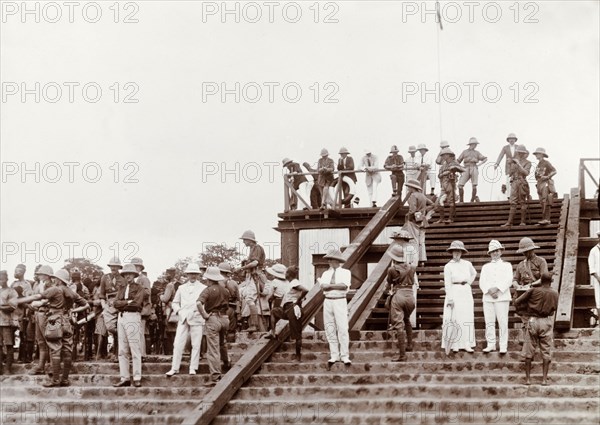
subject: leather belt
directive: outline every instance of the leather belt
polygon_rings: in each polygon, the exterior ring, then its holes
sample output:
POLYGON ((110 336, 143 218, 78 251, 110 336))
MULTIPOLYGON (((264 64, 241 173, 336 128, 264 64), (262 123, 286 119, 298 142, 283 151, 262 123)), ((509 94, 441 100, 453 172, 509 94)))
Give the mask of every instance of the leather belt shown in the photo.
POLYGON ((346 296, 342 296, 344 297, 325 297, 326 300, 331 300, 346 299, 346 296))

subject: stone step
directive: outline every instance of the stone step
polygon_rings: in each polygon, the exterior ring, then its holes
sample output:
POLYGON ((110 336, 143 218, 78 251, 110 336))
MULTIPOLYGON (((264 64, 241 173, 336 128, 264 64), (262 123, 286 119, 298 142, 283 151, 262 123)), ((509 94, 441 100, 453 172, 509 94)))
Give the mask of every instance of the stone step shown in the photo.
MULTIPOLYGON (((403 397, 377 398, 363 397, 333 398, 322 401, 300 400, 289 402, 258 403, 254 400, 233 400, 228 403, 213 424, 250 423, 287 423, 302 419, 320 420, 314 423, 348 423, 345 419, 347 414, 361 414, 368 418, 370 415, 411 414, 417 415, 420 411, 434 417, 439 412, 438 423, 465 423, 464 419, 458 420, 456 416, 462 412, 471 414, 475 420, 470 423, 499 423, 495 420, 504 417, 514 417, 515 411, 521 415, 516 423, 527 423, 526 418, 533 418, 535 423, 535 413, 543 411, 545 415, 558 417, 567 412, 576 412, 581 415, 586 415, 588 420, 596 415, 600 404, 598 400, 583 400, 575 398, 561 398, 549 400, 541 397, 537 397, 524 400, 502 400, 486 398, 461 398, 452 396, 432 401, 425 398, 417 400, 403 397), (454 414, 454 421, 450 422, 447 417, 454 414)), ((422 420, 421 416, 414 419, 422 420)))
MULTIPOLYGON (((418 360, 403 362, 378 361, 360 362, 355 361, 351 366, 347 367, 340 362, 332 366, 331 373, 336 374, 377 373, 418 373, 453 374, 458 372, 463 373, 486 373, 490 371, 497 373, 511 373, 524 374, 524 362, 487 361, 447 362, 418 360)), ((264 363, 259 370, 259 374, 298 374, 300 369, 303 374, 327 373, 327 362, 325 358, 322 362, 303 363, 300 365, 294 362, 278 362, 264 363)), ((571 361, 562 363, 554 361, 550 365, 550 374, 600 374, 600 363, 595 363, 571 361)), ((535 360, 533 368, 534 372, 541 371, 541 361, 535 360)))
MULTIPOLYGON (((71 374, 75 375, 79 374, 84 375, 107 374, 114 374, 118 376, 119 372, 119 367, 118 363, 104 362, 89 362, 85 363, 76 363, 76 371, 71 374)), ((163 374, 170 370, 170 362, 159 362, 157 363, 142 363, 142 375, 149 374, 163 374)), ((12 368, 13 375, 23 375, 28 374, 29 370, 33 368, 35 364, 14 364, 12 368)), ((207 363, 204 359, 199 365, 198 374, 206 374, 209 372, 207 363)), ((189 363, 182 362, 180 370, 181 373, 187 373, 189 369, 189 363)), ((233 355, 232 361, 238 360, 233 355)), ((49 367, 47 364, 46 371, 49 371, 49 367)))
POLYGON ((132 413, 127 411, 114 413, 102 413, 102 410, 95 407, 90 407, 89 410, 79 411, 68 411, 66 408, 59 411, 53 410, 51 406, 47 406, 39 412, 21 411, 19 407, 12 411, 7 409, 3 411, 4 419, 3 424, 9 424, 28 425, 32 424, 71 425, 126 425, 180 425, 185 419, 185 414, 161 414, 157 413, 141 414, 132 413))
MULTIPOLYGON (((202 385, 209 380, 208 371, 206 374, 188 375, 186 371, 172 377, 167 377, 162 373, 149 374, 143 375, 142 381, 143 387, 158 387, 179 388, 187 386, 193 387, 202 385)), ((110 387, 119 380, 118 372, 117 374, 81 374, 70 375, 69 379, 71 383, 71 387, 110 387)), ((48 378, 44 376, 20 375, 11 375, 3 377, 0 381, 1 391, 13 386, 41 386, 48 378)))
POLYGON ((314 386, 316 385, 294 386, 254 387, 242 387, 235 396, 235 400, 253 400, 263 402, 269 400, 275 401, 316 400, 323 400, 359 397, 376 399, 401 397, 410 398, 415 400, 424 398, 429 400, 433 399, 454 397, 469 398, 493 398, 497 400, 504 399, 537 397, 546 398, 590 398, 597 399, 600 395, 600 388, 596 386, 578 386, 554 384, 550 386, 535 385, 541 383, 541 377, 533 376, 532 381, 533 385, 513 384, 501 384, 493 383, 489 385, 457 384, 453 383, 447 384, 436 383, 430 384, 417 384, 407 383, 391 384, 314 386))
MULTIPOLYGON (((314 386, 318 385, 328 387, 339 385, 381 385, 389 383, 434 384, 460 384, 479 385, 504 384, 521 384, 524 374, 516 374, 496 373, 496 371, 481 371, 481 373, 461 374, 450 374, 412 373, 408 371, 404 373, 348 373, 344 374, 338 373, 292 374, 260 374, 252 376, 246 385, 250 387, 295 386, 314 386)), ((600 387, 600 374, 588 375, 572 373, 568 374, 564 373, 549 377, 551 385, 576 385, 600 387)))
MULTIPOLYGON (((484 353, 478 349, 473 353, 469 353, 462 351, 446 355, 441 349, 437 352, 427 351, 415 351, 406 353, 407 359, 411 361, 468 362, 489 361, 520 362, 522 357, 520 352, 512 352, 502 355, 498 352, 484 353)), ((600 363, 600 353, 583 351, 579 352, 575 351, 556 351, 553 355, 553 361, 556 363, 562 363, 571 361, 595 363, 600 363)), ((369 362, 373 360, 385 360, 389 361, 398 354, 395 350, 383 351, 379 349, 375 350, 350 352, 350 357, 352 361, 361 362, 369 362)), ((329 351, 317 352, 302 352, 302 358, 304 362, 316 362, 320 361, 325 362, 329 359, 329 351)), ((271 356, 269 362, 275 363, 280 362, 288 362, 293 360, 294 352, 277 352, 271 356)), ((540 357, 540 353, 536 353, 536 358, 540 357)))
MULTIPOLYGON (((142 379, 142 387, 133 387, 115 388, 108 384, 108 386, 76 386, 52 388, 46 388, 42 386, 16 386, 8 387, 3 385, 0 390, 0 394, 3 401, 30 400, 34 399, 38 401, 58 399, 62 400, 77 399, 84 401, 95 400, 121 399, 130 401, 151 398, 166 401, 195 400, 201 400, 211 389, 201 385, 201 381, 197 383, 189 382, 190 386, 174 387, 148 386, 147 379, 142 379)), ((113 382, 119 381, 113 377, 113 382)))

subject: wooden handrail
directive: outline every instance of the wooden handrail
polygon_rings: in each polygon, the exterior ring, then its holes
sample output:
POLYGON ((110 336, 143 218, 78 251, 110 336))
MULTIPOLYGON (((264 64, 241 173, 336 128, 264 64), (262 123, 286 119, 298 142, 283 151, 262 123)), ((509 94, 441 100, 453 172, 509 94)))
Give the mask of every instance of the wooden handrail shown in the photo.
MULTIPOLYGON (((209 425, 233 396, 241 387, 281 345, 290 335, 288 322, 280 321, 277 327, 278 338, 273 340, 259 339, 245 353, 238 361, 203 399, 201 403, 187 416, 183 423, 187 425, 209 425)), ((349 269, 358 262, 388 223, 392 220, 405 202, 398 195, 389 199, 361 231, 343 253, 345 261, 343 267, 349 269)), ((380 278, 374 279, 369 279, 363 283, 353 298, 349 306, 349 326, 353 327, 369 299, 369 295, 375 291, 383 279, 382 261, 376 270, 380 278)), ((318 283, 308 292, 303 308, 303 314, 300 320, 303 328, 309 323, 322 306, 324 297, 318 283)))
POLYGON ((573 317, 574 296, 576 280, 577 257, 579 240, 580 198, 579 188, 574 188, 571 191, 565 237, 566 237, 563 266, 560 286, 558 306, 555 319, 555 328, 560 329, 570 329, 572 325, 573 317))
POLYGON ((562 272, 564 263, 565 239, 568 217, 570 200, 568 195, 565 195, 562 202, 558 233, 557 238, 557 242, 555 250, 555 254, 553 272, 552 288, 559 292, 560 289, 560 284, 562 277, 562 272))
POLYGON ((579 193, 581 199, 586 199, 585 184, 585 175, 587 174, 598 189, 600 189, 600 185, 594 176, 587 167, 586 162, 596 162, 600 161, 600 158, 580 158, 579 173, 579 193))

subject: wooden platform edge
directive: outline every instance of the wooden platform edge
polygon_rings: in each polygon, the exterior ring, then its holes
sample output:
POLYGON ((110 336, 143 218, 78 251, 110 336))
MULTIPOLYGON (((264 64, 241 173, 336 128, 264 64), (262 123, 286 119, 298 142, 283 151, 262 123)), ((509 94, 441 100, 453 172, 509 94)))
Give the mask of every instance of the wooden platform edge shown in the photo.
POLYGON ((552 288, 558 291, 560 290, 560 285, 562 274, 564 259, 564 254, 566 242, 565 237, 570 204, 570 200, 569 196, 565 194, 562 204, 559 225, 559 229, 557 237, 557 243, 555 252, 553 276, 552 284, 552 288))
POLYGON ((579 230, 580 198, 579 189, 573 188, 571 193, 565 237, 566 237, 564 257, 560 285, 559 298, 555 321, 555 328, 563 330, 567 330, 571 328, 573 319, 573 311, 576 277, 577 257, 579 238, 579 230))

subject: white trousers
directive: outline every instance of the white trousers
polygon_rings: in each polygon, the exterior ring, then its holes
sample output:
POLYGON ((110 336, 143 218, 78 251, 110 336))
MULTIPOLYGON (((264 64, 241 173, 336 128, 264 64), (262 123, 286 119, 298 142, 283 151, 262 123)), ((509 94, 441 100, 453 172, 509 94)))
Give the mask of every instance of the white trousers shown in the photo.
POLYGON ((496 321, 498 322, 499 334, 499 347, 501 351, 507 350, 508 342, 508 318, 510 301, 487 302, 483 301, 483 308, 484 316, 486 327, 486 331, 485 333, 488 346, 496 347, 496 321))
POLYGON ((305 202, 302 202, 299 198, 298 201, 298 207, 301 208, 306 208, 311 209, 310 200, 311 191, 314 183, 312 182, 308 182, 308 181, 300 184, 298 189, 297 192, 298 192, 300 196, 302 196, 305 202))
POLYGON ((141 313, 129 312, 118 313, 118 322, 117 326, 118 338, 118 353, 120 374, 121 380, 130 380, 130 372, 129 363, 132 362, 133 376, 134 381, 141 380, 142 368, 142 364, 141 341, 144 337, 143 331, 141 327, 141 313))
POLYGON ((204 325, 189 325, 187 321, 183 323, 179 322, 178 324, 174 341, 173 349, 172 370, 179 371, 182 357, 188 338, 191 338, 192 349, 189 370, 197 371, 199 366, 200 351, 204 325))
POLYGON ((325 331, 330 350, 330 361, 349 361, 349 333, 348 314, 347 301, 345 298, 335 299, 329 299, 325 298, 323 306, 323 315, 325 331))
POLYGON ((600 311, 600 283, 593 277, 595 276, 590 276, 591 280, 591 284, 594 290, 595 300, 596 309, 600 311))
MULTIPOLYGON (((373 202, 377 202, 377 195, 379 183, 380 182, 374 181, 370 184, 371 185, 367 184, 367 190, 369 198, 369 203, 372 204, 373 202)), ((370 204, 369 207, 371 206, 370 204)))

